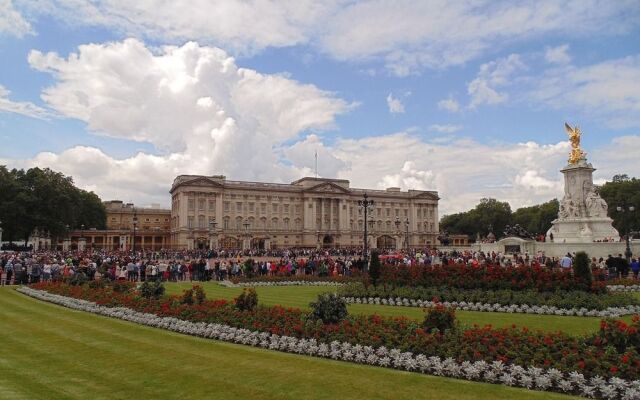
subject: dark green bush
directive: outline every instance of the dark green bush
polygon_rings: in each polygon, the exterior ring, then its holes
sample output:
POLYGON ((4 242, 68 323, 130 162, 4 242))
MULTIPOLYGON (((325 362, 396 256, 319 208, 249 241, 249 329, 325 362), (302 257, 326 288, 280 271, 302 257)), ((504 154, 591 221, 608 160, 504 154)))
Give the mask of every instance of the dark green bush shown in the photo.
POLYGON ((158 299, 165 293, 165 289, 162 283, 158 281, 150 282, 145 280, 140 286, 138 290, 141 296, 148 299, 153 298, 158 299))
POLYGON ((79 286, 84 284, 88 282, 88 278, 85 273, 80 272, 76 272, 68 278, 68 283, 71 285, 75 286, 79 286))
POLYGON ((194 293, 193 289, 186 289, 181 296, 180 299, 181 304, 185 304, 192 305, 194 302, 194 293))
POLYGON ((457 327, 454 309, 445 307, 441 304, 437 304, 437 305, 427 310, 422 326, 425 332, 431 333, 438 332, 443 334, 447 331, 455 330, 457 327))
POLYGON ((202 287, 198 285, 194 286, 193 285, 193 290, 195 297, 195 303, 197 304, 201 304, 206 301, 206 295, 202 287))
POLYGON ((318 320, 322 320, 324 324, 336 323, 346 318, 348 314, 346 302, 341 297, 334 293, 323 293, 318 295, 317 301, 309 304, 312 310, 311 315, 312 318, 318 320))
POLYGON ((590 261, 588 256, 585 252, 581 251, 576 253, 573 266, 574 272, 575 277, 579 279, 583 284, 587 288, 591 287, 593 280, 592 272, 590 268, 590 261))
POLYGON ((374 286, 377 285, 378 282, 380 278, 381 268, 381 266, 379 258, 378 253, 374 251, 371 255, 371 259, 369 267, 369 275, 374 286))
POLYGON ((122 293, 126 293, 134 289, 135 285, 134 283, 126 281, 120 281, 116 280, 111 283, 112 288, 114 292, 122 293))
POLYGON ((257 293, 254 288, 245 288, 239 296, 234 299, 235 304, 238 309, 244 311, 251 311, 255 310, 258 304, 258 297, 257 293))

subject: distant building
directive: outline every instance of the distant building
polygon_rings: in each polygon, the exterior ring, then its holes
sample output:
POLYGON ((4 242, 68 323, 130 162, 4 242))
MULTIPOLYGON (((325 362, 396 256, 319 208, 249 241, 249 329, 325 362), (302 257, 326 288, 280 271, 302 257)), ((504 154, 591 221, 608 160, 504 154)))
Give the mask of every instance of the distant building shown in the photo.
POLYGON ((413 190, 402 191, 398 188, 379 190, 350 188, 348 180, 305 177, 289 184, 231 181, 222 176, 181 175, 175 178, 170 192, 172 197, 171 218, 171 242, 174 247, 190 249, 216 247, 232 249, 305 247, 309 248, 326 247, 361 247, 363 242, 364 214, 358 203, 365 193, 376 203, 369 215, 369 242, 372 248, 407 248, 406 239, 408 235, 408 246, 419 248, 435 244, 439 229, 438 222, 438 194, 434 191, 413 190))

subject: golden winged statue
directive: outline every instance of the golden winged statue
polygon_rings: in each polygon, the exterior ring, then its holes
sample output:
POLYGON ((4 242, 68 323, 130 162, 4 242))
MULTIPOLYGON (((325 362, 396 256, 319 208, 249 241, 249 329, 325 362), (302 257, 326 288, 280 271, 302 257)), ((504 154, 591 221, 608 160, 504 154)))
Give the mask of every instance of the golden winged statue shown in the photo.
POLYGON ((568 160, 569 164, 577 164, 581 160, 586 159, 586 153, 581 150, 580 146, 581 132, 578 126, 572 127, 565 122, 565 129, 569 137, 572 149, 568 160))

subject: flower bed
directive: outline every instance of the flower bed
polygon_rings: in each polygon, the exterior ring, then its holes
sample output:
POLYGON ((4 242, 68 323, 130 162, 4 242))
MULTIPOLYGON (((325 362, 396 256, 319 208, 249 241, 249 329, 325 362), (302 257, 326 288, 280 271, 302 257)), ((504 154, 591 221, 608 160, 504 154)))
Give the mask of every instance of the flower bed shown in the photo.
POLYGON ((540 266, 515 266, 505 267, 497 265, 475 266, 463 264, 428 266, 413 265, 411 266, 386 264, 381 267, 381 282, 390 285, 405 287, 450 287, 464 289, 498 290, 505 289, 518 291, 523 290, 551 291, 564 290, 581 290, 602 293, 606 291, 604 271, 594 270, 593 283, 590 285, 574 275, 571 270, 559 269, 551 269, 540 266))
POLYGON ((250 278, 232 278, 231 282, 238 285, 245 286, 256 286, 260 285, 267 286, 276 286, 281 285, 285 286, 298 285, 335 285, 358 281, 358 278, 341 276, 329 277, 321 277, 313 275, 298 275, 284 276, 276 275, 274 276, 261 276, 250 278))
POLYGON ((635 279, 627 278, 620 278, 618 279, 614 279, 607 282, 608 285, 607 288, 609 291, 632 292, 640 292, 640 281, 635 279))
MULTIPOLYGON (((621 372, 630 373, 635 380, 640 362, 635 348, 628 350, 632 346, 637 347, 637 320, 632 328, 619 321, 602 323, 601 335, 593 338, 587 349, 565 347, 567 338, 560 333, 548 335, 532 334, 525 330, 511 338, 512 329, 494 330, 488 327, 464 331, 460 336, 463 353, 472 354, 475 359, 463 360, 454 356, 423 353, 418 354, 410 349, 377 347, 351 340, 332 340, 328 342, 312 337, 293 337, 267 331, 235 327, 228 324, 199 321, 192 321, 135 310, 128 307, 106 307, 95 302, 58 295, 22 286, 18 291, 35 298, 75 309, 187 334, 276 350, 346 361, 471 380, 488 382, 541 390, 546 390, 577 394, 588 397, 614 399, 634 399, 640 397, 640 381, 620 378, 621 372), (590 376, 576 370, 563 371, 546 364, 545 351, 536 351, 545 348, 561 354, 564 359, 577 360, 578 369, 585 370, 617 351, 621 358, 606 371, 606 379, 597 374, 590 376), (520 343, 529 343, 529 353, 545 362, 539 367, 532 365, 525 368, 518 362, 527 358, 515 358, 510 363, 508 355, 488 361, 475 356, 487 348, 498 347, 506 351, 515 351, 520 343), (607 354, 602 357, 594 350, 600 347, 607 347, 607 354), (587 353, 574 353, 584 349, 587 353)), ((436 338, 435 346, 443 336, 420 334, 416 329, 415 334, 423 340, 431 336, 436 338)), ((84 290, 63 290, 69 294, 83 294, 84 290)), ((40 288, 55 289, 41 284, 40 288)))
POLYGON ((539 314, 590 316, 609 317, 640 313, 640 301, 634 297, 626 294, 598 294, 581 291, 538 292, 534 290, 519 291, 503 290, 468 290, 452 288, 420 287, 391 287, 382 285, 365 287, 362 283, 352 283, 343 286, 338 290, 340 295, 352 303, 393 305, 423 307, 432 305, 433 298, 464 310, 498 312, 513 312, 539 314))

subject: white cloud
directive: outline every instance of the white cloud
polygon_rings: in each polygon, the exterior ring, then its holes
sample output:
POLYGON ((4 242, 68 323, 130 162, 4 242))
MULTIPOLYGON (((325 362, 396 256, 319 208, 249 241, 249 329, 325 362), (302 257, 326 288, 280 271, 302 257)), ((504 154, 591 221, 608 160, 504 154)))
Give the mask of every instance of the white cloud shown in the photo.
POLYGON ((395 114, 400 113, 404 113, 405 109, 404 105, 400 99, 395 97, 390 93, 387 97, 386 99, 389 110, 390 113, 395 114))
POLYGON ((468 84, 467 90, 470 97, 469 108, 475 108, 480 105, 489 105, 501 103, 508 99, 508 94, 505 92, 499 92, 498 89, 509 85, 512 77, 519 70, 525 69, 526 67, 518 54, 512 54, 507 57, 481 65, 478 75, 473 81, 468 84))
POLYGON ((458 112, 461 108, 459 103, 454 99, 450 97, 448 99, 444 99, 438 102, 437 104, 439 109, 441 109, 454 113, 458 112))
POLYGON ((0 35, 5 34, 20 38, 28 34, 32 34, 33 32, 32 28, 28 21, 25 20, 21 14, 13 5, 11 0, 0 0, 0 35))
POLYGON ((554 108, 575 111, 579 112, 586 116, 603 121, 609 126, 615 128, 640 127, 640 55, 605 61, 591 65, 583 66, 568 65, 561 67, 548 69, 540 76, 533 78, 532 87, 525 95, 529 101, 554 108))
POLYGON ((77 53, 64 58, 57 54, 33 51, 28 58, 32 67, 53 74, 56 83, 44 90, 42 97, 48 105, 64 116, 84 121, 91 131, 107 136, 151 143, 163 152, 159 155, 139 153, 131 158, 116 159, 95 148, 77 146, 60 154, 42 153, 31 160, 11 162, 20 166, 48 166, 74 177, 81 186, 94 189, 104 198, 114 198, 167 204, 169 188, 174 177, 180 174, 224 174, 234 179, 289 181, 298 177, 304 166, 292 166, 289 160, 281 159, 284 143, 295 142, 302 132, 322 130, 333 127, 335 115, 348 111, 349 104, 314 86, 300 83, 279 75, 268 75, 236 66, 235 61, 220 49, 200 46, 192 42, 180 47, 167 46, 152 51, 139 41, 131 39, 122 42, 80 46, 77 53))
POLYGON ((568 43, 560 46, 547 48, 545 51, 545 60, 550 63, 555 64, 567 64, 571 61, 571 57, 568 53, 569 47, 568 43))
POLYGON ((428 127, 428 130, 437 132, 442 133, 454 133, 464 128, 460 125, 444 124, 445 125, 437 124, 433 124, 428 127))
POLYGON ((210 2, 201 0, 196 2, 151 0, 144 1, 106 0, 83 1, 75 0, 24 0, 34 12, 54 15, 70 24, 107 26, 129 35, 148 36, 174 43, 185 40, 194 40, 223 47, 236 53, 250 53, 270 47, 309 45, 339 60, 360 61, 374 60, 383 63, 389 72, 402 76, 418 72, 425 68, 442 68, 462 64, 514 42, 551 35, 574 37, 591 34, 606 35, 627 33, 640 24, 640 10, 635 0, 574 0, 563 2, 496 2, 417 1, 403 0, 391 2, 376 0, 353 2, 340 0, 322 1, 271 1, 267 0, 210 2))
POLYGON ((30 102, 17 102, 9 99, 10 91, 0 84, 0 112, 14 113, 34 118, 43 119, 48 119, 54 115, 49 111, 30 102))

